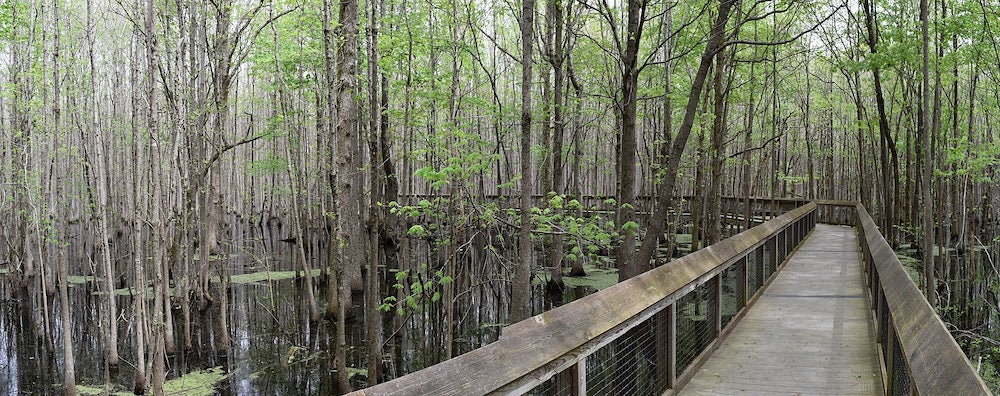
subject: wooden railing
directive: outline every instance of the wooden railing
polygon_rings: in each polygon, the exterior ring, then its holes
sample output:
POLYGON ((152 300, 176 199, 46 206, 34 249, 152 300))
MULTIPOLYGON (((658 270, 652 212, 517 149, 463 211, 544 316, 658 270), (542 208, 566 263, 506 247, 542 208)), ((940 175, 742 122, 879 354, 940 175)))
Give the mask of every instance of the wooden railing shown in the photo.
POLYGON ((796 245, 820 222, 857 226, 874 322, 885 395, 987 395, 992 394, 905 270, 864 207, 852 201, 812 201, 747 231, 604 290, 507 327, 498 341, 463 355, 391 381, 352 393, 356 395, 459 395, 544 393, 586 395, 589 388, 600 394, 669 394, 687 382, 764 288, 796 245), (611 377, 613 388, 594 390, 595 385, 606 385, 611 377))
POLYGON ((889 395, 921 394, 926 395, 989 395, 990 391, 919 289, 910 278, 895 254, 878 229, 873 219, 861 204, 852 205, 856 211, 859 235, 865 267, 880 359, 882 364, 885 393, 889 395))
POLYGON ((459 395, 540 393, 553 394, 634 394, 638 393, 659 394, 670 392, 687 382, 708 355, 716 348, 720 336, 726 334, 773 277, 784 260, 816 225, 816 204, 808 203, 749 230, 604 290, 506 327, 498 341, 420 371, 353 393, 359 395, 459 395))

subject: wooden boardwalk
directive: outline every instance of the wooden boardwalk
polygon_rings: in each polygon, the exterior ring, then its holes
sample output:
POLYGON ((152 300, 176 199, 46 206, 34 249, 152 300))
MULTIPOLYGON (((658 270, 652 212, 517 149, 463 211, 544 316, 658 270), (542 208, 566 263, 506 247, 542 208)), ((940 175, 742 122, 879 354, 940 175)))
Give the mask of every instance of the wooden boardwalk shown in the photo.
POLYGON ((741 394, 780 395, 871 395, 883 393, 871 314, 868 305, 855 230, 849 227, 820 224, 790 258, 786 265, 742 319, 680 393, 686 395, 718 395, 741 394))

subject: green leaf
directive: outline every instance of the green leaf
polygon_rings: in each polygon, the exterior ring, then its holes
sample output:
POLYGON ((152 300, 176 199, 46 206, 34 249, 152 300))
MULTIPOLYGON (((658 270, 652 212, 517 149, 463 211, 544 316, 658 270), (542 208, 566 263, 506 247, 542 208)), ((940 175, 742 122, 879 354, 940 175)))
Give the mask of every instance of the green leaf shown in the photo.
POLYGON ((639 224, 633 221, 631 221, 624 223, 621 228, 623 232, 635 235, 639 228, 639 224))
POLYGON ((563 197, 560 195, 554 195, 550 200, 550 204, 553 208, 557 208, 558 209, 563 207, 563 197))
POLYGON ((422 237, 426 236, 426 232, 425 228, 421 225, 412 225, 407 232, 408 235, 418 237, 422 237))

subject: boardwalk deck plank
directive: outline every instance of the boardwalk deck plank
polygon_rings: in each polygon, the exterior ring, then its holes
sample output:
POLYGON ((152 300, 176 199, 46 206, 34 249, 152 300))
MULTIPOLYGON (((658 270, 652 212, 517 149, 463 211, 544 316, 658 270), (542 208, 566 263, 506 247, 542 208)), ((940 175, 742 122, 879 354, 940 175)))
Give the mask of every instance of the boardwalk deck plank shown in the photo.
POLYGON ((807 394, 855 395, 880 394, 882 387, 872 321, 865 292, 859 251, 854 228, 819 224, 792 257, 759 299, 680 393, 684 395, 717 395, 740 394, 794 395, 807 394))

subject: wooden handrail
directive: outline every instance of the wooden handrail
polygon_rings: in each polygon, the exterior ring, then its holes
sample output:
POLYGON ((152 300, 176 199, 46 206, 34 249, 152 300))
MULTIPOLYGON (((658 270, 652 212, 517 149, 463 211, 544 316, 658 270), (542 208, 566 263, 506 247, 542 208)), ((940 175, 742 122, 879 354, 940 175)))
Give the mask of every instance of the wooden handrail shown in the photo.
MULTIPOLYGON (((584 361, 589 354, 618 338, 640 323, 669 308, 682 297, 704 284, 720 281, 722 272, 736 265, 744 265, 742 273, 746 284, 746 258, 748 254, 772 255, 770 259, 785 257, 814 227, 816 204, 808 203, 744 232, 611 287, 507 327, 498 341, 411 374, 355 392, 351 395, 474 395, 496 393, 521 394, 561 372, 584 361)), ((684 373, 674 373, 672 364, 667 375, 673 385, 684 381, 672 381, 684 373)), ((699 364, 694 362, 687 367, 688 374, 696 370, 699 364)), ((754 297, 745 292, 745 303, 754 297)), ((717 339, 706 349, 711 350, 718 341, 717 339)), ((586 369, 576 371, 586 376, 586 369)), ((677 331, 674 323, 671 332, 677 331)))
MULTIPOLYGON (((586 389, 586 362, 588 355, 626 334, 633 328, 657 315, 668 314, 672 337, 676 337, 676 302, 700 286, 710 284, 719 285, 723 272, 739 265, 747 286, 747 257, 752 254, 758 257, 758 268, 765 268, 759 259, 765 255, 772 265, 792 250, 813 227, 817 219, 826 216, 844 224, 857 225, 873 313, 885 394, 915 394, 990 395, 990 391, 930 305, 910 278, 863 205, 852 201, 816 200, 742 233, 607 289, 509 326, 498 341, 458 357, 376 386, 357 391, 352 395, 389 395, 428 394, 443 395, 522 394, 565 370, 574 375, 574 392, 586 389)), ((677 373, 673 357, 664 374, 672 390, 682 386, 718 342, 718 336, 725 333, 720 324, 720 310, 716 309, 716 337, 682 373, 677 373)), ((744 291, 746 304, 754 300, 755 290, 744 291)), ((674 341, 670 341, 671 355, 677 353, 674 341)))
POLYGON ((884 372, 885 394, 898 394, 905 393, 928 395, 989 395, 991 392, 931 306, 911 279, 863 205, 855 204, 859 225, 860 239, 868 277, 868 284, 875 317, 876 336, 882 346, 880 350, 884 372), (904 367, 897 366, 895 353, 901 353, 904 367), (899 372, 898 379, 894 372, 899 372))

